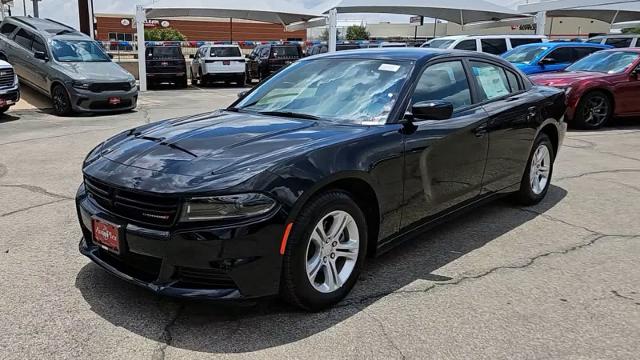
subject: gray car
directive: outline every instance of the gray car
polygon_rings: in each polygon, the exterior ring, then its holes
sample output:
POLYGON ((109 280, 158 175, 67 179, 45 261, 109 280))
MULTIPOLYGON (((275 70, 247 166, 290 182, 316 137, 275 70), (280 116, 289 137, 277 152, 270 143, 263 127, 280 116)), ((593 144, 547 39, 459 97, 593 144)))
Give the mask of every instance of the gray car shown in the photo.
POLYGON ((59 115, 67 115, 73 112, 109 112, 130 110, 137 106, 138 90, 134 76, 115 63, 111 59, 98 42, 66 25, 51 20, 26 17, 6 17, 0 26, 0 60, 5 60, 12 64, 22 84, 26 84, 51 98, 54 111, 59 115))

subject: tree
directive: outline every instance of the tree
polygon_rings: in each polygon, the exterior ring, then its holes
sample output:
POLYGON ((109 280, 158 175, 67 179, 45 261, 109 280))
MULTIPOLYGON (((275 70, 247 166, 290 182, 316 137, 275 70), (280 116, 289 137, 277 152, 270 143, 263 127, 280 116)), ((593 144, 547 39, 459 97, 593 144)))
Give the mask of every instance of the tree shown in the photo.
POLYGON ((371 34, 367 31, 365 26, 357 25, 352 25, 347 28, 346 39, 349 40, 368 40, 371 34))
MULTIPOLYGON (((328 41, 329 37, 329 33, 328 29, 325 28, 322 32, 320 36, 320 40, 324 41, 328 41)), ((340 36, 340 31, 337 31, 336 38, 336 40, 338 40, 340 36)))
POLYGON ((173 28, 155 28, 150 30, 145 30, 145 40, 150 41, 185 41, 186 37, 181 33, 177 30, 173 28))

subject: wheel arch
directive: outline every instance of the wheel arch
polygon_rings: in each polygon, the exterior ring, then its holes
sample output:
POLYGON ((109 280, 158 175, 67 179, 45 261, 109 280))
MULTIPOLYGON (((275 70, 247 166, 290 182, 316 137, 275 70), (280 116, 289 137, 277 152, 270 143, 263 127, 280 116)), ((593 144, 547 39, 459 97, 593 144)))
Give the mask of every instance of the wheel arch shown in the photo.
POLYGON ((340 190, 349 194, 364 213, 367 222, 368 248, 368 255, 373 255, 377 247, 381 216, 379 198, 369 174, 364 172, 353 171, 335 174, 329 178, 317 183, 312 187, 304 192, 297 200, 289 214, 287 223, 294 222, 301 209, 315 196, 332 190, 340 190))
POLYGON ((605 86, 601 84, 584 90, 580 96, 579 100, 578 101, 578 107, 583 98, 584 98, 588 95, 595 92, 601 92, 605 94, 610 102, 612 106, 612 114, 616 114, 616 106, 615 97, 612 90, 605 86))
POLYGON ((557 156, 560 144, 559 139, 560 141, 559 132, 557 126, 551 123, 548 123, 542 127, 539 132, 539 134, 545 133, 550 139, 552 143, 553 147, 553 151, 554 157, 557 156))

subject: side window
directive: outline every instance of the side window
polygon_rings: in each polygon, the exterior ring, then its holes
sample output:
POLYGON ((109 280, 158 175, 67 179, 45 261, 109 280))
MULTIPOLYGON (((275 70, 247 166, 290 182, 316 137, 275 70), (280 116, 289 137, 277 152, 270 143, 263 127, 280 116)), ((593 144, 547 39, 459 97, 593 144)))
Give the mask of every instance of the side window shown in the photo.
POLYGON ((630 47, 631 45, 632 38, 608 38, 605 42, 606 45, 610 45, 616 48, 623 48, 630 47))
POLYGON ((509 83, 503 68, 499 66, 483 62, 471 61, 471 64, 473 75, 477 82, 480 94, 479 95, 481 101, 496 99, 507 95, 511 92, 509 83))
POLYGON ((576 58, 573 48, 565 47, 561 47, 554 50, 549 54, 545 57, 548 58, 553 59, 555 63, 571 63, 575 62, 576 58))
POLYGON ((459 43, 455 46, 455 49, 477 51, 477 47, 475 38, 474 40, 464 40, 459 43))
POLYGON ((14 40, 19 44, 27 49, 31 49, 33 38, 33 37, 30 33, 23 29, 20 29, 16 35, 14 40))
POLYGON ((595 52, 602 50, 603 49, 592 47, 578 47, 573 49, 576 53, 576 61, 585 57, 595 52))
POLYGON ((17 27, 16 25, 8 23, 6 23, 0 27, 0 33, 3 35, 7 36, 13 33, 14 31, 17 27))
POLYGON ((418 82, 412 98, 412 104, 423 101, 436 100, 442 100, 452 102, 454 110, 468 106, 472 103, 469 83, 461 61, 452 61, 450 62, 443 62, 429 66, 422 74, 418 82))
POLYGON ((482 39, 481 41, 482 51, 486 53, 494 54, 495 55, 499 55, 507 51, 506 39, 502 38, 498 38, 496 39, 482 39))
POLYGON ((507 79, 512 93, 518 92, 522 90, 523 90, 518 77, 515 73, 512 72, 507 70, 506 73, 507 79))
POLYGON ((598 38, 594 39, 591 39, 585 42, 588 43, 601 44, 602 39, 598 38))
POLYGON ((513 48, 514 48, 521 45, 536 43, 541 43, 543 39, 537 38, 510 38, 511 46, 513 48))
POLYGON ((46 47, 43 41, 43 40, 36 36, 33 40, 32 49, 35 52, 42 52, 46 53, 46 47))
POLYGON ((270 53, 270 47, 267 46, 267 47, 262 48, 260 53, 260 57, 267 58, 265 57, 269 57, 270 53))

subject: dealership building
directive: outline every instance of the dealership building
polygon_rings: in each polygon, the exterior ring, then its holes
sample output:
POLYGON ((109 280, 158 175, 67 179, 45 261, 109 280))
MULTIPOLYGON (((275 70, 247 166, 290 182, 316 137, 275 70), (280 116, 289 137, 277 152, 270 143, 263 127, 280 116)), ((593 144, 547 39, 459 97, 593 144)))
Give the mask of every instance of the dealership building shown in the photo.
MULTIPOLYGON (((290 32, 286 31, 283 25, 239 19, 219 18, 189 18, 148 19, 144 27, 150 29, 161 27, 178 29, 189 41, 303 41, 320 39, 325 27, 320 27, 290 32)), ((426 22, 422 25, 417 24, 385 23, 367 23, 357 19, 351 20, 345 19, 338 22, 339 34, 346 34, 346 28, 351 25, 365 25, 372 39, 387 40, 411 40, 415 37, 422 40, 444 36, 466 34, 486 35, 495 34, 535 34, 534 25, 523 25, 481 29, 465 30, 460 25, 449 22, 426 22)), ((563 18, 550 18, 546 23, 545 33, 552 38, 586 38, 592 35, 609 32, 610 24, 598 20, 565 17, 563 18)), ((129 14, 101 14, 96 14, 96 39, 102 41, 135 41, 136 35, 134 16, 129 14)))

